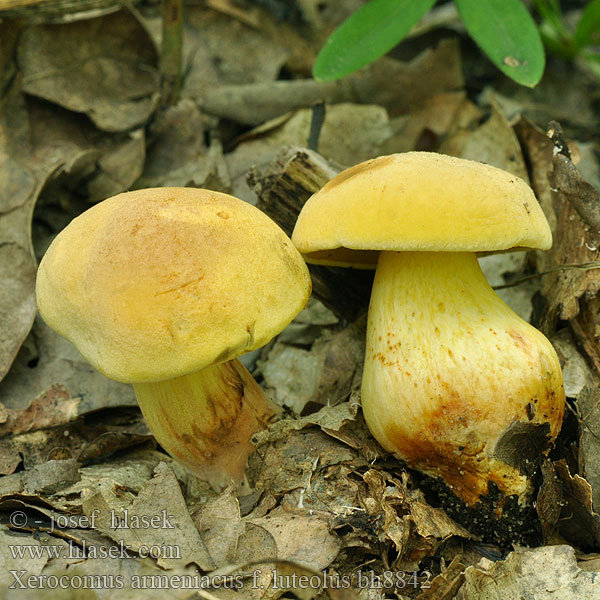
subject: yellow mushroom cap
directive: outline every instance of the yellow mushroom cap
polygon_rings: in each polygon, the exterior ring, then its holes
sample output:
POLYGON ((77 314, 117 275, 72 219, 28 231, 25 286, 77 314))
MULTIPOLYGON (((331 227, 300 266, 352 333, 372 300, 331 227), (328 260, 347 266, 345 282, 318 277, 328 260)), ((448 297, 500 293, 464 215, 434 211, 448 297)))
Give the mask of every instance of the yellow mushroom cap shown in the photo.
POLYGON ((549 249, 552 241, 550 228, 532 190, 522 179, 500 169, 477 162, 429 152, 410 152, 380 157, 361 163, 340 173, 307 201, 300 214, 292 236, 292 241, 310 263, 363 268, 375 268, 379 251, 415 251, 490 252, 521 248, 549 249))
POLYGON ((155 188, 120 194, 96 205, 72 221, 54 240, 40 264, 37 280, 37 299, 40 313, 48 325, 73 343, 92 365, 110 378, 129 383, 165 380, 196 371, 262 346, 283 329, 306 304, 311 288, 310 277, 304 261, 287 236, 272 220, 254 206, 226 194, 191 188, 155 188))

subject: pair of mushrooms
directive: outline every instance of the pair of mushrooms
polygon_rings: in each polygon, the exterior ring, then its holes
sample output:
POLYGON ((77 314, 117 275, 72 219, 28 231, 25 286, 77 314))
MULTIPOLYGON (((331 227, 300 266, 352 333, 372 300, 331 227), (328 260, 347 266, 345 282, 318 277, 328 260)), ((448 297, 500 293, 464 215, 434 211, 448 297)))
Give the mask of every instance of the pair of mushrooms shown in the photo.
POLYGON ((386 448, 414 468, 441 480, 471 507, 490 492, 491 483, 503 493, 525 500, 531 490, 523 457, 533 458, 549 449, 561 426, 565 399, 559 362, 549 341, 502 302, 488 284, 474 254, 522 248, 550 248, 552 235, 534 194, 523 181, 497 168, 433 153, 412 152, 373 159, 342 172, 305 203, 291 240, 265 215, 252 206, 230 196, 205 190, 182 188, 151 189, 122 194, 90 208, 58 235, 40 264, 37 286, 38 305, 43 318, 53 329, 73 342, 93 366, 112 379, 133 383, 145 420, 161 445, 188 468, 217 485, 241 479, 252 445, 249 438, 272 417, 274 410, 253 378, 234 357, 259 347, 281 331, 306 304, 312 287, 302 255, 309 263, 376 269, 369 312, 362 396, 364 416, 372 434, 386 448))

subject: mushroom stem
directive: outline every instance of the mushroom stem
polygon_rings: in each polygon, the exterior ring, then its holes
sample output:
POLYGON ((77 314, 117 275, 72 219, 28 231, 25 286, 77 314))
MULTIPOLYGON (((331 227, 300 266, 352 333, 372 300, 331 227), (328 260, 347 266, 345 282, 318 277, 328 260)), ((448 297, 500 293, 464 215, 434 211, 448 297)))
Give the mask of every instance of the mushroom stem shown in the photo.
POLYGON ((532 488, 528 476, 559 433, 564 411, 565 398, 559 361, 551 344, 541 333, 514 313, 492 290, 480 268, 475 254, 442 252, 381 252, 374 281, 368 319, 366 355, 362 386, 362 402, 365 419, 374 437, 388 450, 419 471, 442 480, 465 503, 472 506, 493 490, 487 486, 492 482, 505 495, 517 494, 519 501, 525 501, 532 488))
POLYGON ((239 483, 243 478, 249 456, 254 449, 250 438, 252 434, 264 428, 276 411, 250 373, 239 361, 234 360, 214 365, 197 372, 164 381, 134 384, 136 396, 145 420, 156 439, 166 451, 194 473, 215 487, 222 488, 233 481, 239 483))

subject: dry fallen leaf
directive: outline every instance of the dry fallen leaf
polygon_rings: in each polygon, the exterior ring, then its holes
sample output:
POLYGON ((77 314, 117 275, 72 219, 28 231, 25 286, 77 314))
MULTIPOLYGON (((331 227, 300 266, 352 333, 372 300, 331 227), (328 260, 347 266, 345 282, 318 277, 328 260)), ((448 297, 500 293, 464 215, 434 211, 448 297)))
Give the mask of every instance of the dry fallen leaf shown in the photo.
POLYGON ((30 494, 37 492, 45 494, 52 494, 63 488, 80 480, 79 465, 74 459, 67 459, 65 460, 49 460, 48 462, 35 466, 30 470, 25 472, 22 479, 23 483, 24 492, 30 494))
POLYGON ((5 409, 0 426, 0 438, 10 434, 18 434, 63 425, 77 418, 80 398, 71 398, 68 392, 63 386, 53 385, 39 396, 33 399, 28 407, 23 409, 5 409))
POLYGON ((309 351, 289 343, 302 343, 284 332, 270 351, 266 359, 258 363, 266 384, 272 391, 278 403, 290 407, 296 415, 302 414, 308 404, 333 406, 348 398, 355 375, 361 371, 364 357, 365 332, 364 319, 343 329, 334 332, 326 331, 314 342, 309 351))
POLYGON ((156 49, 146 31, 130 11, 123 10, 94 19, 77 21, 72 23, 30 26, 23 30, 18 45, 18 63, 23 76, 22 91, 60 105, 70 110, 87 114, 100 129, 107 131, 125 131, 145 123, 156 106, 158 81, 156 49))
POLYGON ((464 103, 470 103, 464 91, 440 93, 425 99, 421 106, 407 114, 390 120, 394 133, 385 143, 382 149, 382 154, 389 154, 414 150, 431 150, 438 147, 440 141, 454 125, 456 116, 464 103))
MULTIPOLYGON (((99 132, 80 116, 59 109, 51 110, 48 104, 32 99, 26 102, 20 90, 21 78, 15 78, 7 89, 0 117, 0 182, 4 191, 0 201, 0 324, 0 380, 5 375, 32 325, 36 310, 34 292, 36 267, 31 237, 31 221, 35 203, 47 184, 63 172, 77 181, 85 175, 91 195, 120 191, 131 184, 136 175, 136 160, 139 170, 144 153, 142 132, 129 133, 113 138, 99 132)), ((2 36, 3 50, 8 56, 14 55, 10 45, 11 36, 2 36)), ((27 398, 21 398, 21 404, 45 389, 38 388, 27 398)))
POLYGON ((49 560, 49 556, 41 551, 38 557, 33 553, 22 558, 12 556, 9 545, 14 545, 25 544, 33 546, 42 546, 41 542, 30 536, 25 536, 9 532, 5 526, 0 525, 0 587, 9 586, 14 584, 15 578, 10 572, 16 570, 25 570, 30 574, 35 576, 39 574, 49 560))
MULTIPOLYGON (((327 108, 319 139, 319 152, 326 158, 342 164, 352 164, 377 156, 383 143, 391 133, 386 111, 381 106, 352 104, 337 104, 327 108)), ((245 135, 235 150, 225 156, 233 184, 233 194, 255 203, 255 196, 246 183, 246 174, 251 167, 263 167, 275 159, 284 145, 306 146, 310 130, 312 115, 311 109, 301 109, 287 115, 283 118, 263 124, 258 130, 254 130, 245 135)))
MULTIPOLYGON (((295 109, 309 106, 318 101, 325 101, 328 109, 342 103, 354 103, 380 106, 394 116, 405 113, 421 105, 425 99, 436 93, 458 90, 463 86, 458 40, 444 40, 434 49, 425 50, 409 63, 403 63, 391 58, 385 57, 344 79, 334 82, 321 82, 308 79, 239 85, 226 85, 214 88, 204 88, 197 99, 202 109, 209 114, 233 120, 248 125, 257 125, 271 119, 275 119, 295 109)), ((349 160, 346 164, 355 164, 349 160)))
POLYGON ((556 216, 556 228, 553 233, 554 245, 544 256, 543 269, 553 271, 543 278, 543 293, 548 302, 539 327, 544 331, 554 331, 558 319, 569 321, 578 341, 596 370, 600 373, 600 354, 597 347, 600 337, 600 324, 597 319, 599 302, 597 295, 600 290, 600 268, 584 268, 591 263, 597 263, 600 256, 600 220, 595 215, 600 205, 600 193, 582 180, 576 168, 565 155, 558 153, 554 158, 550 185, 556 192, 554 196, 554 208, 556 216), (584 264, 583 268, 576 267, 584 264))
POLYGON ((523 179, 528 182, 528 175, 521 149, 516 134, 496 104, 492 102, 490 108, 490 115, 482 124, 472 123, 467 126, 458 127, 455 131, 451 131, 439 148, 439 152, 492 165, 507 171, 523 179))
MULTIPOLYGON (((42 163, 60 159, 63 164, 42 195, 41 202, 42 208, 54 201, 64 208, 72 209, 74 214, 67 215, 72 218, 88 207, 84 204, 71 208, 73 190, 77 190, 79 196, 85 196, 88 202, 95 202, 129 189, 141 174, 145 156, 145 134, 143 128, 121 133, 107 133, 96 128, 87 117, 61 108, 37 98, 28 97, 27 106, 31 136, 36 155, 42 163)), ((36 216, 40 217, 39 209, 36 216)))
POLYGON ((311 480, 314 471, 327 465, 340 463, 356 458, 356 452, 336 441, 320 431, 308 430, 303 433, 291 430, 284 431, 280 430, 276 433, 282 437, 275 442, 269 439, 269 444, 262 448, 265 441, 264 435, 257 439, 257 456, 250 459, 251 463, 260 460, 260 469, 256 485, 258 489, 268 490, 277 496, 297 488, 310 488, 311 480))
POLYGON ((233 487, 229 486, 221 494, 208 500, 193 516, 194 523, 207 550, 217 568, 233 563, 240 536, 243 534, 244 528, 240 513, 240 505, 233 487))
POLYGON ((160 116, 153 125, 148 147, 148 154, 142 175, 136 184, 136 188, 167 186, 209 187, 218 191, 228 191, 230 183, 220 146, 215 140, 211 141, 211 146, 207 146, 205 142, 212 120, 201 114, 194 103, 189 99, 184 99, 160 116))
POLYGON ((115 140, 109 149, 97 161, 97 174, 88 184, 87 189, 89 202, 97 202, 118 194, 124 191, 128 191, 141 175, 144 163, 146 150, 144 129, 138 129, 129 133, 120 141, 115 140))
MULTIPOLYGON (((552 162, 552 141, 522 119, 511 126, 527 100, 538 99, 537 113, 555 112, 537 91, 499 95, 495 85, 479 96, 482 81, 493 81, 468 45, 460 47, 467 60, 463 76, 458 40, 446 38, 456 26, 442 7, 429 14, 439 26, 415 32, 388 56, 338 83, 314 82, 309 75, 317 51, 335 25, 364 2, 353 0, 341 3, 301 0, 293 3, 226 0, 186 3, 181 100, 166 110, 156 111, 161 2, 143 2, 125 10, 114 0, 84 0, 102 6, 94 16, 30 21, 0 23, 0 79, 4 84, 0 144, 0 376, 13 363, 0 388, 0 472, 11 473, 0 478, 0 523, 8 522, 11 512, 22 511, 28 519, 24 527, 0 530, 1 546, 18 545, 116 549, 121 537, 130 548, 131 558, 62 557, 19 563, 0 551, 1 566, 50 576, 122 578, 122 587, 64 592, 65 597, 139 599, 275 600, 282 598, 351 600, 451 600, 461 585, 467 598, 534 597, 548 580, 562 599, 560 574, 544 572, 544 561, 582 582, 572 555, 555 560, 530 549, 501 563, 479 563, 483 555, 498 561, 514 540, 508 533, 503 547, 480 543, 448 516, 452 505, 373 441, 359 409, 365 321, 346 326, 366 311, 371 284, 367 276, 353 289, 345 278, 320 287, 333 270, 312 271, 319 290, 338 319, 315 302, 271 345, 244 358, 262 384, 286 408, 280 420, 255 436, 256 446, 244 485, 217 493, 159 450, 143 422, 131 387, 113 382, 96 373, 70 345, 38 322, 31 329, 35 264, 56 233, 91 203, 130 188, 183 184, 232 192, 248 200, 278 207, 269 215, 291 214, 341 166, 386 153, 409 150, 442 150, 495 164, 530 179, 552 223, 554 210, 547 171, 552 162), (330 163, 301 148, 282 154, 282 144, 307 145, 316 100, 325 100, 325 119, 318 146, 330 163), (111 514, 124 518, 127 509, 130 517, 168 516, 159 528, 110 529, 111 514), (379 578, 415 571, 433 587, 378 587, 379 578), (100 528, 64 527, 50 533, 52 519, 90 515, 98 507, 100 528), (143 545, 179 546, 183 557, 140 558, 143 545), (320 589, 323 576, 344 577, 355 587, 320 589), (177 577, 208 576, 204 586, 183 588, 177 577), (226 574, 233 586, 214 584, 210 577, 226 574), (296 585, 291 577, 314 577, 315 585, 296 585), (260 169, 278 155, 279 168, 260 169), (536 589, 527 586, 523 576, 539 581, 536 589), (245 185, 251 164, 253 185, 245 185)), ((565 327, 557 338, 573 412, 547 466, 537 504, 549 544, 568 540, 580 550, 600 547, 597 515, 598 476, 596 426, 598 375, 585 361, 597 350, 594 291, 577 299, 580 313, 569 321, 589 355, 580 356, 565 327)), ((487 257, 486 272, 494 285, 509 283, 532 265, 532 255, 487 257)), ((593 192, 570 173, 561 191, 584 222, 593 192)), ((526 318, 531 312, 530 296, 542 280, 502 291, 526 318)), ((590 158, 594 151, 589 94, 576 118, 590 158)), ((573 81, 556 101, 571 114, 585 85, 573 81)), ((598 557, 590 553, 579 561, 591 573, 598 568, 598 557)), ((60 590, 30 590, 32 597, 63 596, 60 590)), ((15 589, 5 597, 26 598, 29 590, 15 589)), ((281 222, 289 234, 296 218, 281 222)), ((47 8, 66 0, 49 0, 47 8)))
POLYGON ((244 520, 245 524, 260 528, 269 534, 274 542, 274 554, 263 554, 264 550, 260 547, 246 548, 254 558, 266 559, 273 558, 288 560, 319 571, 325 569, 337 555, 341 546, 339 538, 329 532, 328 519, 323 515, 306 508, 296 508, 293 512, 289 512, 282 507, 278 507, 270 512, 265 517, 244 520))
POLYGON ((564 458, 554 463, 554 467, 561 486, 562 511, 558 524, 560 534, 570 542, 587 551, 592 551, 600 546, 600 516, 593 511, 592 500, 592 491, 588 482, 578 474, 572 475, 564 458))
POLYGON ((5 405, 11 408, 22 408, 34 398, 57 383, 65 388, 73 398, 78 398, 78 414, 82 415, 102 408, 137 405, 133 387, 108 379, 93 368, 81 355, 71 343, 51 330, 38 316, 35 322, 31 334, 19 353, 5 379, 0 382, 0 398, 5 405))
POLYGON ((184 96, 202 97, 207 90, 220 84, 239 84, 274 80, 278 75, 289 54, 289 48, 284 44, 265 36, 263 32, 248 25, 202 6, 189 5, 186 9, 187 24, 186 33, 190 50, 190 57, 183 92, 184 96))
POLYGON ((581 436, 579 440, 579 471, 590 485, 592 489, 593 507, 596 512, 600 512, 600 387, 598 381, 598 375, 588 364, 577 348, 572 335, 567 330, 562 330, 552 340, 562 363, 565 391, 568 398, 574 398, 577 416, 580 420, 581 436))
POLYGON ((514 125, 515 131, 524 150, 525 156, 529 164, 530 183, 538 199, 553 232, 556 228, 556 215, 554 211, 551 186, 549 180, 549 176, 552 169, 553 145, 551 140, 544 131, 521 115, 514 125))
POLYGON ((164 568, 183 566, 193 562, 205 571, 212 569, 214 564, 206 549, 189 513, 173 470, 165 463, 160 463, 155 470, 155 477, 147 482, 135 497, 128 493, 120 498, 108 480, 103 480, 106 484, 87 494, 83 500, 83 510, 86 515, 98 514, 97 521, 98 530, 113 539, 117 544, 122 543, 134 552, 155 546, 162 549, 157 558, 157 564, 164 568))
MULTIPOLYGON (((34 204, 45 182, 60 164, 57 160, 42 165, 30 155, 30 143, 27 117, 23 100, 16 88, 12 86, 5 92, 0 112, 0 205, 0 380, 6 374, 32 325, 36 310, 34 294, 36 268, 31 239, 31 216, 34 204)), ((4 36, 0 31, 1 52, 12 52, 10 45, 5 44, 11 36, 4 36)))
POLYGON ((85 462, 110 456, 119 450, 146 444, 155 444, 154 440, 140 414, 136 409, 124 409, 100 411, 48 429, 41 429, 15 435, 11 435, 0 438, 0 470, 4 473, 12 473, 22 461, 23 467, 27 469, 51 459, 61 459, 74 458, 81 462, 85 462))
POLYGON ((465 565, 461 563, 460 559, 456 556, 445 569, 428 583, 429 587, 423 590, 416 599, 418 600, 452 600, 460 587, 464 581, 464 575, 465 565))
POLYGON ((494 563, 487 561, 479 567, 468 567, 465 572, 465 583, 456 594, 456 600, 504 600, 530 597, 539 600, 552 600, 556 598, 563 600, 581 600, 585 598, 597 598, 600 594, 600 580, 595 573, 584 571, 577 567, 574 549, 569 546, 560 545, 528 549, 518 548, 509 554, 506 560, 494 563))

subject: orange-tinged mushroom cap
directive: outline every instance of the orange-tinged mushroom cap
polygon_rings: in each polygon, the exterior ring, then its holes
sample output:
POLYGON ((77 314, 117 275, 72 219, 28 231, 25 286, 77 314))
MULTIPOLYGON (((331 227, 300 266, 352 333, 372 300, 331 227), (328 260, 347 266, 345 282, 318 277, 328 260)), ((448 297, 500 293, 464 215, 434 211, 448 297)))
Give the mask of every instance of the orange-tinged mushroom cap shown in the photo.
POLYGON ((252 205, 225 194, 195 188, 155 188, 121 194, 99 203, 72 221, 54 240, 40 264, 37 281, 37 299, 41 314, 48 325, 73 343, 93 366, 112 379, 132 383, 171 379, 235 357, 263 345, 284 328, 306 304, 311 287, 308 271, 302 258, 285 234, 272 220, 252 205))

